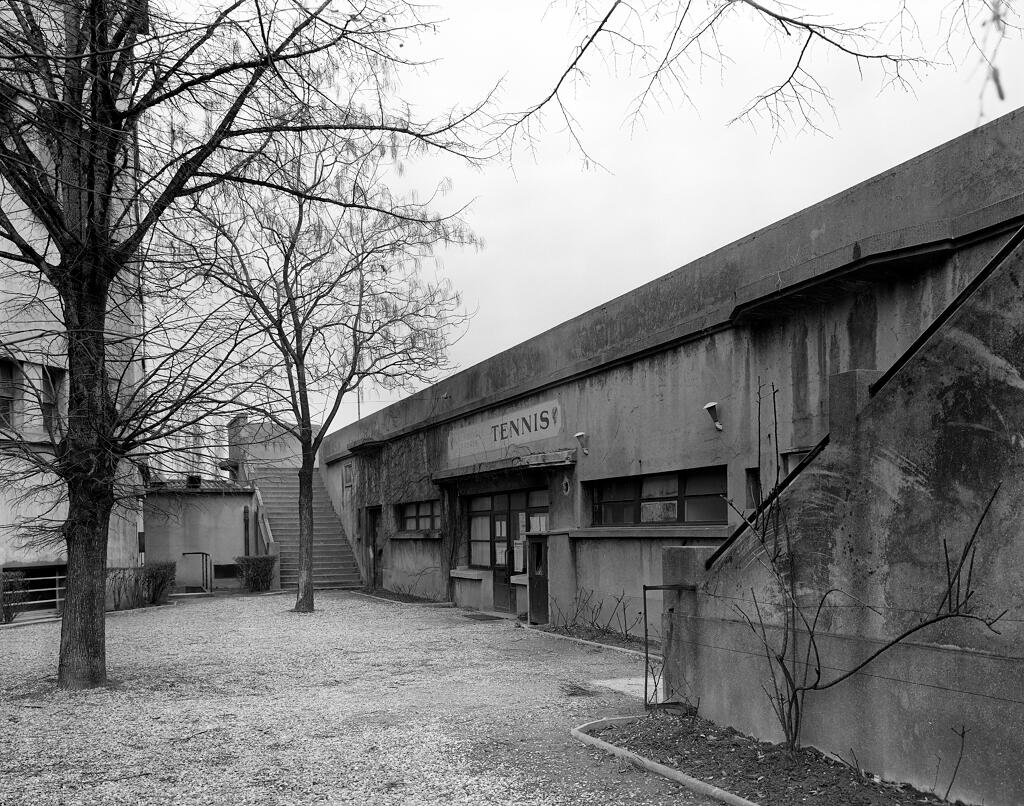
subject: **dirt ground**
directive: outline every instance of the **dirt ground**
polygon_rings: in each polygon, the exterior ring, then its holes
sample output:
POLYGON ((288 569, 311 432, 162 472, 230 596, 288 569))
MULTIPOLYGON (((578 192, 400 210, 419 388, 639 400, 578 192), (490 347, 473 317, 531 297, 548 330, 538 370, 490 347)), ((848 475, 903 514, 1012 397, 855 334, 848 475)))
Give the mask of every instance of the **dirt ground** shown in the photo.
POLYGON ((908 787, 885 782, 870 773, 828 758, 813 749, 801 749, 791 756, 781 746, 765 743, 692 715, 677 715, 662 713, 631 724, 609 726, 594 736, 765 806, 904 806, 945 803, 939 798, 908 787))
POLYGON ((568 728, 598 717, 642 712, 642 701, 591 685, 589 681, 642 675, 642 661, 621 653, 577 645, 518 628, 510 621, 474 621, 461 610, 385 603, 338 591, 318 595, 318 613, 292 614, 288 596, 228 597, 111 615, 107 624, 109 688, 71 694, 54 689, 59 623, 40 624, 0 631, 0 802, 6 805, 139 804, 553 804, 710 804, 677 785, 577 743, 568 728))

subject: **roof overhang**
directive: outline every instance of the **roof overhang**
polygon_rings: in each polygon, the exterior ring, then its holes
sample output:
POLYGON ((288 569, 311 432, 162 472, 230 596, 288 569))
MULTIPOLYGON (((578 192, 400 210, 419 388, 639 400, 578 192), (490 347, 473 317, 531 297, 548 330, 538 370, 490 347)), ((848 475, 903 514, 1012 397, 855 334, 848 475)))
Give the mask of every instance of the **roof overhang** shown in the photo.
POLYGON ((542 469, 576 465, 576 448, 542 453, 511 457, 436 471, 431 478, 436 483, 474 476, 520 470, 542 469))
POLYGON ((371 455, 379 452, 388 440, 380 439, 367 438, 350 443, 347 447, 348 452, 354 455, 371 455))

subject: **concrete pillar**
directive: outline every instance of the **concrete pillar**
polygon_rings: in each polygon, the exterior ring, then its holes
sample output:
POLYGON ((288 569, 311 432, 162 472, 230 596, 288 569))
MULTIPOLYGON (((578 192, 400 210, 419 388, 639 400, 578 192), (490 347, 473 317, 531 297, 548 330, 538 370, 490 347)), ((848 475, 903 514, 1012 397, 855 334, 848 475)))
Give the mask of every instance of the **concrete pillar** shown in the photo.
MULTIPOLYGON (((664 670, 663 696, 670 701, 688 700, 690 687, 689 680, 699 672, 699 648, 701 641, 699 633, 699 599, 694 591, 664 591, 662 619, 664 670)), ((670 546, 663 549, 662 560, 662 585, 700 585, 706 574, 704 564, 714 551, 715 546, 670 546)))
POLYGON ((548 573, 549 619, 552 624, 561 624, 561 616, 567 613, 571 615, 573 611, 573 600, 576 594, 577 585, 575 555, 571 539, 567 533, 551 533, 548 538, 548 573))

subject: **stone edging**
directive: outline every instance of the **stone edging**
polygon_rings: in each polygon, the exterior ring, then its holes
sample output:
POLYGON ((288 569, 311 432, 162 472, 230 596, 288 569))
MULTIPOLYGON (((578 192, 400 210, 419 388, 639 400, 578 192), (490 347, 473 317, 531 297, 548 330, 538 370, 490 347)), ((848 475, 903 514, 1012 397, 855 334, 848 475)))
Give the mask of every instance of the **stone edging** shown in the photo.
POLYGON ((451 608, 455 607, 454 602, 404 602, 377 596, 357 590, 349 590, 346 592, 376 601, 401 606, 408 606, 430 608, 451 608))
MULTIPOLYGON (((644 658, 644 652, 642 651, 575 637, 540 629, 529 625, 521 625, 526 629, 534 633, 601 649, 605 649, 635 656, 640 658, 644 658)), ((648 656, 653 659, 661 660, 661 653, 651 651, 648 656)))
POLYGON ((572 729, 570 733, 577 740, 635 764, 649 771, 667 778, 699 794, 718 800, 731 806, 758 806, 758 804, 683 773, 677 770, 644 757, 590 735, 590 731, 597 730, 615 724, 627 724, 647 718, 646 716, 630 716, 604 718, 589 722, 572 729))
MULTIPOLYGON (((62 621, 62 615, 52 615, 46 617, 19 621, 16 619, 8 624, 0 624, 0 630, 24 627, 28 627, 41 624, 48 624, 62 621)), ((167 603, 156 605, 147 605, 135 608, 126 608, 119 610, 111 610, 103 612, 105 618, 125 613, 136 612, 146 610, 153 610, 162 608, 175 606, 176 602, 167 602, 167 603)))

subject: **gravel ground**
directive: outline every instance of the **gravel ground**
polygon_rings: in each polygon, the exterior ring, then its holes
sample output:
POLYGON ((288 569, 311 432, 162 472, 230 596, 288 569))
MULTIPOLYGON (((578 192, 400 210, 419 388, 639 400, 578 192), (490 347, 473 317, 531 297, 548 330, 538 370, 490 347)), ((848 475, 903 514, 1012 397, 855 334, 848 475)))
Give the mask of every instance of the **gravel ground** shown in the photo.
POLYGON ((367 804, 705 804, 714 803, 572 740, 568 728, 597 717, 642 712, 641 701, 587 684, 589 680, 640 676, 643 662, 622 653, 585 647, 516 628, 511 621, 470 621, 463 611, 390 604, 340 592, 319 593, 317 614, 289 613, 290 596, 210 598, 169 607, 120 613, 108 618, 108 689, 70 694, 54 689, 59 623, 42 624, 0 631, 0 804, 21 804, 367 804), (571 684, 579 684, 597 693, 581 697, 571 684))

